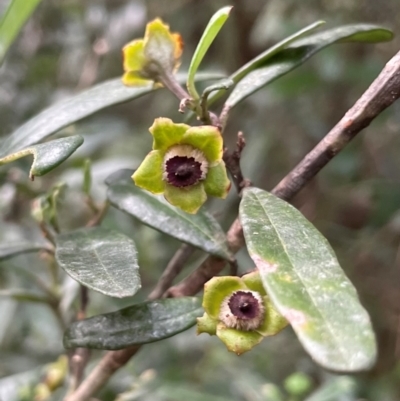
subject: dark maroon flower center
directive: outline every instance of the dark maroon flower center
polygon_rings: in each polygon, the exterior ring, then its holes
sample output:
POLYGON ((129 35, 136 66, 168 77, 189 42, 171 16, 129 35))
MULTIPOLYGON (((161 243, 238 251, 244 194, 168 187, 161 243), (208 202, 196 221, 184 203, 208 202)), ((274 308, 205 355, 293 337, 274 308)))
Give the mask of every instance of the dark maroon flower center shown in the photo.
POLYGON ((202 178, 203 174, 201 167, 201 162, 196 161, 194 157, 180 156, 174 156, 166 161, 165 164, 166 179, 168 183, 176 187, 184 187, 193 185, 197 183, 202 178))
POLYGON ((229 300, 228 305, 233 315, 240 319, 244 320, 257 318, 260 314, 260 307, 259 300, 250 292, 242 291, 238 291, 233 294, 229 300))

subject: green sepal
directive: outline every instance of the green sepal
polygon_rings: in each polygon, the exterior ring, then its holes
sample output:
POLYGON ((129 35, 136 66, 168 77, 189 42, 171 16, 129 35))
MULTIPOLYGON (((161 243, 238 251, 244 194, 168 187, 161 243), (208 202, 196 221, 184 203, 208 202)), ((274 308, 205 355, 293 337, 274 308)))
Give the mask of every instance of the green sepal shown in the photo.
POLYGON ((151 192, 155 194, 162 194, 165 188, 165 184, 162 178, 163 173, 162 166, 163 160, 163 156, 161 152, 157 150, 153 150, 148 154, 139 167, 132 176, 132 178, 136 185, 151 192))
POLYGON ((231 295, 234 291, 243 290, 247 289, 243 284, 239 277, 231 276, 226 276, 222 277, 214 277, 204 285, 204 290, 203 307, 209 316, 215 319, 218 319, 222 302, 227 296, 231 295))
POLYGON ((183 137, 181 143, 184 144, 190 145, 197 149, 201 150, 207 159, 211 166, 218 162, 222 159, 223 149, 223 139, 220 132, 216 127, 212 126, 198 126, 189 128, 183 137))
POLYGON ((211 196, 222 198, 224 199, 228 194, 231 187, 231 183, 228 178, 225 164, 222 160, 220 163, 213 167, 209 168, 206 179, 204 181, 204 187, 207 194, 211 196))
POLYGON ((237 354, 240 355, 250 350, 262 341, 264 337, 257 332, 253 331, 244 331, 233 329, 228 328, 222 323, 218 323, 216 334, 226 346, 228 350, 237 354))
POLYGON ((156 118, 152 126, 149 130, 153 136, 153 150, 159 150, 165 152, 171 147, 180 143, 184 135, 188 130, 190 126, 183 124, 175 124, 170 118, 156 118))
POLYGON ((205 202, 207 200, 207 196, 202 183, 193 186, 180 188, 173 186, 169 184, 165 184, 164 196, 168 202, 177 207, 188 213, 195 214, 205 202))
POLYGON ((211 318, 206 312, 202 317, 198 318, 197 319, 197 334, 206 333, 210 335, 215 335, 216 333, 217 325, 217 321, 216 320, 211 318))

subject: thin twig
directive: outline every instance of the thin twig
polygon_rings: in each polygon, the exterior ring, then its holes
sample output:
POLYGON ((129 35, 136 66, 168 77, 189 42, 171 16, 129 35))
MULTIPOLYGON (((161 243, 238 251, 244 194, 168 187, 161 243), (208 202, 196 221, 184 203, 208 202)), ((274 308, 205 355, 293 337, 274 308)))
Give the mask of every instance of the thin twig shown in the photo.
POLYGON ((243 188, 251 185, 251 181, 244 178, 241 169, 240 161, 242 152, 246 144, 244 137, 242 132, 238 132, 236 148, 233 152, 229 152, 226 148, 224 151, 223 159, 231 175, 235 185, 237 191, 239 196, 243 188))
POLYGON ((149 295, 147 299, 152 300, 160 298, 171 285, 173 281, 176 277, 182 270, 185 263, 195 250, 193 246, 187 244, 183 244, 177 251, 172 258, 165 269, 153 291, 149 295))
MULTIPOLYGON (((400 51, 389 62, 378 77, 364 94, 331 131, 272 191, 275 195, 286 200, 290 200, 337 154, 341 151, 356 134, 369 125, 372 120, 400 97, 400 51)), ((139 348, 129 348, 124 350, 108 352, 75 393, 70 396, 66 401, 85 401, 96 392, 107 382, 111 375, 126 363, 139 348)), ((200 291, 205 283, 224 268, 226 261, 211 255, 203 262, 199 268, 183 281, 169 290, 169 296, 175 296, 193 295, 200 291)), ((227 233, 228 243, 232 252, 236 253, 245 243, 239 219, 236 219, 227 233)))

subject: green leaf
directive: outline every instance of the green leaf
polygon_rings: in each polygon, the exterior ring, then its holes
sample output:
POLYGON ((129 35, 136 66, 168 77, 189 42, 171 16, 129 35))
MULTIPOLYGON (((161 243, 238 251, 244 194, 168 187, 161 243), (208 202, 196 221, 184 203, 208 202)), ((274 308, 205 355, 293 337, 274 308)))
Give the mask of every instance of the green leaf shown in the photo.
POLYGON ((133 171, 127 170, 122 170, 114 174, 110 177, 106 181, 109 186, 107 196, 112 205, 121 210, 135 217, 145 224, 157 230, 201 249, 207 252, 221 257, 228 260, 234 259, 228 248, 225 234, 216 220, 208 213, 201 211, 193 215, 186 213, 170 204, 161 196, 156 196, 135 186, 130 177, 133 171))
POLYGON ((170 298, 137 304, 114 312, 96 316, 73 323, 66 332, 64 338, 64 348, 73 348, 78 347, 115 350, 137 345, 159 341, 181 332, 191 327, 196 323, 196 318, 202 314, 201 299, 196 297, 184 297, 180 298, 170 298))
POLYGON ((80 283, 92 289, 107 295, 120 298, 134 295, 141 287, 138 269, 136 248, 134 242, 126 236, 118 232, 100 227, 86 228, 61 234, 56 237, 56 259, 60 266, 73 278, 80 283))
POLYGON ((42 0, 12 0, 5 12, 1 17, 0 22, 0 65, 1 65, 8 50, 14 41, 24 24, 42 0))
MULTIPOLYGON (((281 51, 291 43, 302 37, 315 30, 325 23, 324 21, 317 21, 279 42, 275 45, 263 52, 259 55, 247 63, 238 70, 232 74, 227 78, 233 80, 236 85, 239 82, 248 74, 252 71, 264 65, 271 58, 281 51)), ((223 89, 215 93, 209 98, 208 105, 210 105, 222 95, 223 95, 225 90, 223 89)))
POLYGON ((340 267, 335 255, 328 242, 319 232, 297 209, 269 193, 257 188, 245 189, 240 206, 240 218, 249 253, 260 273, 264 287, 278 310, 291 324, 302 344, 316 362, 329 369, 337 371, 356 371, 369 368, 374 362, 376 357, 376 343, 368 314, 360 303, 355 289, 340 267))
POLYGON ((238 84, 234 89, 226 102, 227 108, 232 108, 240 102, 264 86, 289 72, 303 63, 315 54, 326 47, 335 43, 354 42, 366 42, 373 43, 391 40, 393 35, 390 31, 374 25, 361 24, 357 24, 330 29, 295 41, 287 45, 272 57, 267 60, 262 62, 262 66, 248 73, 238 84))
POLYGON ((27 253, 37 252, 41 250, 50 250, 51 248, 47 245, 43 243, 19 242, 11 243, 0 243, 0 261, 22 254, 27 253))
MULTIPOLYGON (((39 142, 67 126, 110 106, 140 97, 153 91, 153 85, 144 86, 135 88, 124 86, 120 78, 116 78, 97 85, 77 95, 57 103, 46 109, 28 121, 20 127, 12 134, 0 142, 0 158, 19 151, 27 147, 39 142)), ((220 73, 205 73, 203 74, 197 74, 196 79, 201 80, 219 79, 223 77, 220 73)), ((176 74, 179 82, 184 83, 186 79, 186 74, 176 74)))
POLYGON ((217 11, 210 20, 198 44, 194 53, 188 70, 187 87, 189 93, 191 97, 198 100, 199 96, 196 90, 194 82, 195 82, 195 76, 198 68, 201 62, 207 51, 217 35, 229 16, 232 6, 227 6, 217 11))
POLYGON ((82 145, 84 139, 79 135, 53 140, 42 144, 34 145, 19 151, 11 153, 4 157, 0 158, 0 166, 9 163, 18 159, 29 155, 33 155, 33 160, 29 175, 32 180, 36 176, 41 176, 47 173, 59 165, 75 152, 78 147, 82 145))

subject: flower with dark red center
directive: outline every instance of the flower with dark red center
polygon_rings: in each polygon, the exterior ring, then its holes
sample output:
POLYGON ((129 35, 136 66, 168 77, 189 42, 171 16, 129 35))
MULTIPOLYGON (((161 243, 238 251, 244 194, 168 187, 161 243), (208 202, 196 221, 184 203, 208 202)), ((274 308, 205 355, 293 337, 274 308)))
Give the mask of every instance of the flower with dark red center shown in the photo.
POLYGON ((153 150, 147 156, 132 177, 136 185, 155 194, 163 193, 168 202, 189 213, 195 213, 207 199, 207 195, 223 198, 227 197, 230 187, 230 182, 227 177, 225 165, 222 159, 222 148, 223 144, 222 137, 218 129, 213 126, 205 126, 191 127, 185 124, 176 124, 166 118, 157 118, 150 130, 153 136, 153 150))
POLYGON ((198 333, 207 333, 211 335, 217 335, 225 344, 230 351, 240 354, 250 350, 267 336, 275 335, 287 325, 286 319, 277 312, 264 289, 258 271, 240 277, 215 277, 205 284, 203 306, 205 310, 203 317, 197 319, 198 333))
POLYGON ((258 292, 246 291, 240 290, 242 291, 236 291, 225 298, 221 306, 219 317, 220 321, 224 323, 227 327, 247 331, 254 330, 261 326, 264 319, 265 310, 262 297, 258 292))

